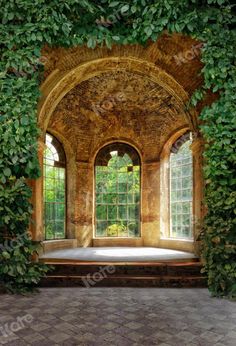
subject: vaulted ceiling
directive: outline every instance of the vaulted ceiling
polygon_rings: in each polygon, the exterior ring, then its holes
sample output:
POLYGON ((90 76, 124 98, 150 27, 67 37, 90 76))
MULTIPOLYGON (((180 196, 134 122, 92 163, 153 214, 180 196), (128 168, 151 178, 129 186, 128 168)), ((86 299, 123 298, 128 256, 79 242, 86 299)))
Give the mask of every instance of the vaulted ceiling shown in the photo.
POLYGON ((75 47, 70 49, 45 47, 42 53, 45 67, 45 81, 42 87, 46 99, 52 97, 44 111, 47 116, 52 104, 56 103, 53 111, 47 122, 47 129, 58 133, 69 141, 78 161, 88 161, 91 155, 95 151, 103 144, 113 139, 120 139, 135 144, 142 152, 146 161, 157 160, 165 142, 174 131, 182 127, 191 126, 186 112, 185 103, 192 93, 201 83, 200 70, 202 66, 199 59, 199 43, 186 36, 163 34, 156 43, 149 43, 146 47, 138 46, 115 46, 110 50, 104 47, 92 50, 85 47, 75 47), (158 68, 157 77, 154 78, 154 68, 158 68), (78 66, 83 66, 83 71, 77 72, 78 66), (99 71, 97 64, 102 65, 99 71), (112 65, 109 58, 113 59, 112 65))

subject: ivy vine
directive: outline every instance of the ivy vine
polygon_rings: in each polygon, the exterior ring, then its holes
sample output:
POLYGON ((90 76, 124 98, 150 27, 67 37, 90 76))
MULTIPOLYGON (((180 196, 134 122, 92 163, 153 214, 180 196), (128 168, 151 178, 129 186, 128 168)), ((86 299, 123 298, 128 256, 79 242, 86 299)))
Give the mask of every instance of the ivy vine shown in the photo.
POLYGON ((0 278, 3 285, 12 291, 22 291, 31 289, 45 273, 47 268, 32 261, 32 257, 37 250, 27 231, 31 217, 32 207, 29 200, 32 193, 27 184, 27 179, 36 179, 40 174, 37 156, 37 141, 38 135, 36 107, 40 96, 39 87, 42 77, 43 65, 40 59, 40 52, 44 45, 68 47, 85 44, 90 48, 105 45, 110 47, 114 44, 140 44, 145 45, 148 40, 156 41, 163 31, 184 33, 202 42, 201 59, 204 65, 202 72, 204 82, 200 90, 196 90, 192 97, 192 105, 196 106, 209 89, 220 95, 213 104, 204 108, 200 115, 203 124, 201 130, 206 143, 204 152, 205 196, 207 211, 202 233, 204 269, 208 277, 209 288, 212 294, 219 296, 236 296, 236 189, 235 167, 236 157, 235 133, 236 129, 236 68, 235 64, 236 44, 235 16, 233 2, 226 0, 134 0, 130 1, 90 0, 1 0, 0 13, 1 18, 0 35, 0 172, 0 278))

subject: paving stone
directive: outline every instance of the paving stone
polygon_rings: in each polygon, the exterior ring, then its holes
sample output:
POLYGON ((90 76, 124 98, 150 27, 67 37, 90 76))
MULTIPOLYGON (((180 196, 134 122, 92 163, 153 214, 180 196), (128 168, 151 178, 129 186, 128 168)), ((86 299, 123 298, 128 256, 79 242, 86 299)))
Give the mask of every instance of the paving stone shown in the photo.
POLYGON ((70 338, 70 335, 67 334, 62 332, 57 332, 59 331, 54 330, 51 336, 49 336, 49 339, 54 342, 62 342, 70 338))
POLYGON ((35 333, 30 334, 29 332, 29 335, 23 337, 25 341, 29 343, 30 344, 31 344, 36 341, 40 341, 46 338, 45 337, 43 334, 35 333))
POLYGON ((46 329, 50 328, 50 325, 47 324, 42 322, 38 322, 40 323, 37 323, 31 326, 31 330, 32 328, 33 330, 38 332, 43 331, 46 329))
POLYGON ((221 335, 220 335, 214 332, 208 331, 204 332, 202 335, 201 333, 201 338, 202 338, 208 341, 216 343, 217 342, 223 338, 225 336, 221 335))
POLYGON ((27 297, 10 295, 0 295, 0 345, 19 346, 109 346, 230 346, 236 346, 236 304, 230 301, 211 298, 206 289, 172 289, 150 288, 103 288, 95 287, 91 289, 82 288, 45 288, 40 290, 39 294, 27 297), (1 330, 6 323, 10 324, 28 313, 32 315, 33 321, 6 339, 2 337, 1 330))
POLYGON ((142 327, 144 325, 140 323, 135 321, 133 321, 128 323, 127 322, 126 327, 127 327, 133 330, 136 330, 142 327))
POLYGON ((119 325, 119 324, 112 322, 111 322, 104 324, 103 327, 104 328, 108 330, 112 330, 120 326, 119 325))

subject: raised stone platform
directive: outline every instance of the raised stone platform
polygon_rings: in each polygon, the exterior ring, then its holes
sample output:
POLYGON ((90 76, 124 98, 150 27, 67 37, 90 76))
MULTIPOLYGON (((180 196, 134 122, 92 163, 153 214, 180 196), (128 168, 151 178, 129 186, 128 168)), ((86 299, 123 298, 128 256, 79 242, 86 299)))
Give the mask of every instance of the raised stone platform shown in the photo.
POLYGON ((48 252, 41 256, 40 261, 53 266, 53 270, 48 273, 46 278, 42 280, 41 286, 80 286, 87 285, 88 277, 93 281, 93 285, 105 286, 160 287, 204 287, 207 283, 200 272, 202 265, 196 256, 192 253, 160 248, 142 247, 91 247, 89 248, 82 248, 66 249, 48 252))
POLYGON ((81 248, 65 249, 48 252, 40 257, 45 261, 54 261, 62 260, 66 261, 87 262, 120 262, 124 263, 137 262, 147 263, 150 262, 177 261, 182 261, 197 260, 196 256, 192 253, 174 250, 160 248, 144 247, 90 247, 88 248, 81 248))

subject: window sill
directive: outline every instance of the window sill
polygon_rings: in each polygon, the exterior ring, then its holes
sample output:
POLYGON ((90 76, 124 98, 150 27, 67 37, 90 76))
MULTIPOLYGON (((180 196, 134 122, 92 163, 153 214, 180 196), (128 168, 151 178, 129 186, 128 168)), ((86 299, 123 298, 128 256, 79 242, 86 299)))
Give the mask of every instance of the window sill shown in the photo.
POLYGON ((186 239, 188 238, 177 238, 165 237, 161 237, 160 240, 167 241, 176 241, 181 242, 179 241, 183 242, 187 242, 192 243, 194 242, 194 239, 192 238, 186 239))
POLYGON ((95 238, 94 236, 93 241, 93 245, 94 247, 107 246, 142 246, 143 244, 142 238, 140 237, 136 237, 132 238, 128 237, 103 237, 95 238))
POLYGON ((93 240, 101 240, 105 239, 107 240, 109 239, 114 240, 118 239, 116 240, 123 239, 129 240, 136 239, 141 239, 141 235, 140 237, 93 237, 93 240))
POLYGON ((194 241, 193 239, 175 238, 160 238, 158 245, 159 247, 164 248, 169 248, 175 250, 184 251, 193 253, 194 251, 194 241))
POLYGON ((64 249, 73 248, 77 247, 77 239, 56 239, 54 240, 45 240, 42 242, 43 248, 43 252, 45 253, 51 251, 64 249))
POLYGON ((65 238, 61 239, 63 238, 61 238, 57 238, 59 239, 49 239, 45 240, 47 239, 43 240, 43 243, 49 243, 54 241, 58 241, 56 242, 61 241, 65 241, 69 239, 65 238))

